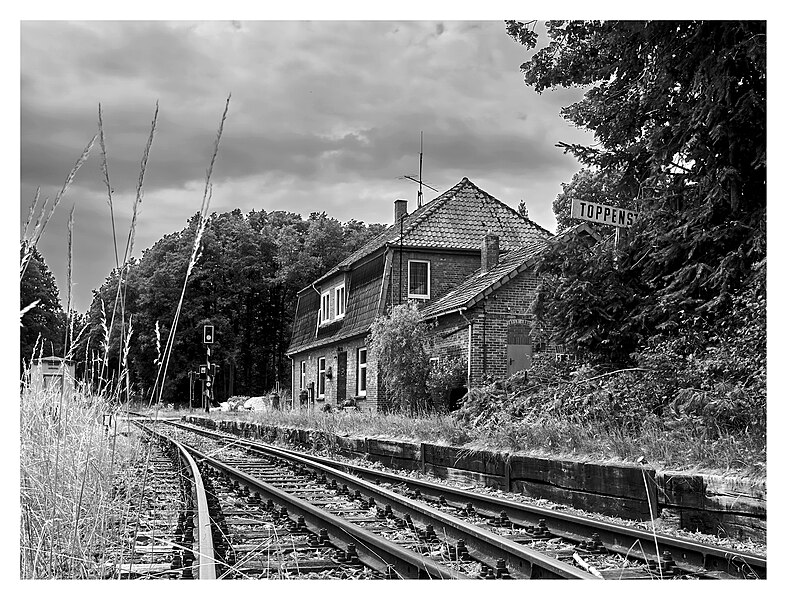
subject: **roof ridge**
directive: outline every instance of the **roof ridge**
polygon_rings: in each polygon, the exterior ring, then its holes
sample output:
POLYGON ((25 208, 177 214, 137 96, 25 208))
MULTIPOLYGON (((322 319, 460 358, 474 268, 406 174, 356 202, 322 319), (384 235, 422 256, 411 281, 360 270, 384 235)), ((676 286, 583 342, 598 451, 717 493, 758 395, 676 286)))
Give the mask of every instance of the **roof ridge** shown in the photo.
MULTIPOLYGON (((444 205, 450 199, 455 196, 459 189, 465 185, 465 183, 469 183, 474 186, 465 176, 462 180, 423 206, 421 214, 410 220, 403 232, 403 237, 407 236, 429 216, 444 205)), ((415 216, 414 211, 411 216, 415 216)))
MULTIPOLYGON (((463 178, 477 190, 484 194, 489 198, 495 201, 499 205, 520 219, 526 221, 541 231, 546 233, 550 236, 555 235, 529 218, 522 215, 515 209, 506 203, 500 200, 493 195, 480 188, 473 182, 465 178, 463 178)), ((517 232, 515 237, 519 237, 517 232)))

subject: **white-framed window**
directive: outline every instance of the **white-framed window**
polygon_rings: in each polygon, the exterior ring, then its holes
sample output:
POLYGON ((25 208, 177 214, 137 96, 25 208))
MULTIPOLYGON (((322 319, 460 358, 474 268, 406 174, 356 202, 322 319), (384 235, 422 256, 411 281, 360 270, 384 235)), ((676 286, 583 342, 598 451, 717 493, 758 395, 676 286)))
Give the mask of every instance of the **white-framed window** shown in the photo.
POLYGON ((318 357, 318 387, 317 394, 318 398, 325 398, 325 383, 326 361, 325 357, 318 357))
POLYGON ((438 357, 434 357, 429 359, 430 370, 433 371, 437 369, 439 365, 439 359, 438 357))
POLYGON ((363 348, 358 348, 357 353, 357 396, 366 396, 367 392, 367 350, 364 346, 363 348))
POLYGON ((300 370, 300 390, 306 390, 306 361, 301 361, 300 370))
POLYGON ((421 299, 430 299, 430 262, 421 260, 408 260, 408 298, 421 299))
POLYGON ((321 294, 321 316, 320 323, 327 323, 330 319, 330 295, 329 291, 321 294))
POLYGON ((345 285, 343 284, 335 288, 335 318, 343 317, 346 311, 346 292, 345 285))

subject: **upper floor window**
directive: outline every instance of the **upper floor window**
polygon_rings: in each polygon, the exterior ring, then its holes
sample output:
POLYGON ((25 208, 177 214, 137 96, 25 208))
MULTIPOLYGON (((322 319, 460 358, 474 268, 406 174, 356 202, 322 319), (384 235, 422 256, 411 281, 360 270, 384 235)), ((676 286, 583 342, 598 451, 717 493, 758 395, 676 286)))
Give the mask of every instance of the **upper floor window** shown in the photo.
POLYGON ((346 294, 345 285, 342 284, 335 289, 335 317, 338 318, 344 316, 346 309, 346 294))
POLYGON ((324 323, 330 321, 330 296, 329 292, 324 292, 321 296, 321 314, 320 323, 324 323))
POLYGON ((408 297, 418 299, 430 299, 430 261, 408 260, 408 297))

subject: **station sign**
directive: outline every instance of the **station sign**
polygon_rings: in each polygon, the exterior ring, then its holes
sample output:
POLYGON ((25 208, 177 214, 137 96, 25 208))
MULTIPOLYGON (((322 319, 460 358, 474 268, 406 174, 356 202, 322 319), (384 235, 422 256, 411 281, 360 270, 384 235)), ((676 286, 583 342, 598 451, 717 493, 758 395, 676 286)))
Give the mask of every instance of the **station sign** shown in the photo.
POLYGON ((590 202, 574 198, 572 204, 571 217, 606 225, 618 227, 631 227, 636 221, 638 216, 637 212, 626 209, 590 202))

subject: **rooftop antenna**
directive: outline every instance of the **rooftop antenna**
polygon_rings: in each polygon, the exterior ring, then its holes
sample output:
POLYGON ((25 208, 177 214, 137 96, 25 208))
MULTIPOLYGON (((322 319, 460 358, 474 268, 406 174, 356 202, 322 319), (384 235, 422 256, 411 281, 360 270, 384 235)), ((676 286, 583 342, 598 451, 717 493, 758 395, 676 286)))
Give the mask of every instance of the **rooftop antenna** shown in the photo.
POLYGON ((419 165, 419 176, 417 180, 413 176, 405 175, 398 179, 408 179, 419 184, 417 203, 419 209, 422 205, 423 194, 422 189, 424 185, 435 192, 439 193, 439 191, 433 187, 427 184, 424 184, 422 180, 423 152, 423 131, 421 131, 419 165))

